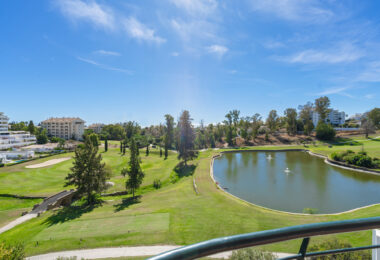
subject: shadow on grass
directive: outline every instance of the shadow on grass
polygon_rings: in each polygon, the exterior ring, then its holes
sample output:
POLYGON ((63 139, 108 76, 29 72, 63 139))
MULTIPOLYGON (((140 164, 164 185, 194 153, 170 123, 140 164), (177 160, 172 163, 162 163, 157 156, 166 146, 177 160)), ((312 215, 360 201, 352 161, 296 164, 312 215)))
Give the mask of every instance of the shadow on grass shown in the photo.
POLYGON ((123 210, 127 208, 131 205, 135 204, 140 203, 140 201, 141 195, 133 197, 123 198, 121 203, 114 205, 115 209, 115 212, 118 212, 123 210))
POLYGON ((74 206, 72 205, 68 207, 64 207, 64 208, 58 211, 53 215, 47 218, 44 222, 44 224, 48 224, 50 226, 79 218, 84 214, 92 211, 96 208, 102 205, 103 201, 98 201, 94 204, 90 204, 92 205, 86 204, 77 206, 77 205, 74 206))
POLYGON ((185 165, 184 162, 180 162, 179 165, 178 163, 174 169, 174 170, 179 178, 186 177, 193 175, 194 172, 196 168, 196 165, 190 164, 192 165, 185 165))

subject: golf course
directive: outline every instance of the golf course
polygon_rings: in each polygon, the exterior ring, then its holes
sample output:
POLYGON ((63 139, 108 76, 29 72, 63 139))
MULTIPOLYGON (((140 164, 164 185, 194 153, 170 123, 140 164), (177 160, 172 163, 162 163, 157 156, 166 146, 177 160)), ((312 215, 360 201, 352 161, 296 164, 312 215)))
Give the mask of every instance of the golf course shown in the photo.
MULTIPOLYGON (((138 200, 132 200, 130 195, 102 196, 102 203, 86 207, 80 200, 67 207, 60 208, 45 212, 41 216, 24 223, 0 235, 0 240, 24 243, 27 255, 35 255, 50 252, 77 249, 134 245, 186 245, 218 237, 309 223, 380 216, 380 204, 346 213, 331 215, 293 214, 276 211, 259 207, 234 197, 218 188, 210 176, 210 164, 212 157, 223 151, 232 149, 208 150, 199 152, 199 156, 184 166, 177 158, 177 153, 171 151, 166 161, 157 148, 152 148, 149 155, 145 155, 145 149, 140 149, 141 167, 145 175, 142 185, 137 191, 138 200), (153 187, 154 180, 160 180, 161 188, 153 187)), ((20 216, 22 211, 30 211, 34 204, 39 203, 43 199, 20 199, 8 195, 31 196, 49 196, 71 187, 65 187, 65 179, 72 166, 73 158, 50 166, 38 168, 24 168, 29 165, 42 163, 49 160, 73 156, 73 152, 2 168, 0 170, 0 227, 20 216)), ((259 146, 240 148, 255 150, 307 149, 313 152, 328 156, 337 151, 352 150, 357 152, 364 150, 372 157, 380 157, 380 139, 365 139, 361 136, 329 144, 321 143, 293 146, 259 146)), ((109 181, 115 184, 106 191, 107 194, 125 190, 125 178, 121 174, 122 168, 126 167, 129 159, 128 151, 124 156, 114 144, 105 152, 101 147, 99 150, 107 166, 113 170, 109 181)), ((336 237, 355 246, 368 245, 371 241, 371 231, 362 231, 355 234, 341 234, 328 237, 336 237)), ((272 244, 263 248, 275 252, 298 252, 300 239, 285 242, 272 244)), ((311 240, 311 244, 320 242, 327 237, 318 237, 311 240)))

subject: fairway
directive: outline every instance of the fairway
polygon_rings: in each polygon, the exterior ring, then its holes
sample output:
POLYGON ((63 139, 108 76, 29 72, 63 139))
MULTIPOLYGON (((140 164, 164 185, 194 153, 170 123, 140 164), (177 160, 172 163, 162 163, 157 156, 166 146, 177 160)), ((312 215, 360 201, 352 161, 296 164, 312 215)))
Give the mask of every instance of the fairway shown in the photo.
POLYGON ((58 223, 52 224, 46 223, 47 227, 41 232, 33 238, 33 241, 51 240, 72 239, 77 240, 81 238, 84 239, 88 237, 117 236, 117 235, 128 234, 133 235, 136 233, 142 233, 148 236, 153 233, 169 231, 169 213, 154 213, 152 214, 142 214, 131 216, 111 216, 107 218, 88 218, 78 219, 71 222, 58 223))

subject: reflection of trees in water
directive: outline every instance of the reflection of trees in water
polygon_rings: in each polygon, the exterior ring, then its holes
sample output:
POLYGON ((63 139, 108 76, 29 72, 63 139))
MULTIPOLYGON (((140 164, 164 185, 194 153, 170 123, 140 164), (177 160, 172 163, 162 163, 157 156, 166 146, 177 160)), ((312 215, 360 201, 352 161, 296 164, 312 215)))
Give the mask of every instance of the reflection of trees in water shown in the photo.
POLYGON ((238 175, 238 170, 237 153, 228 153, 223 155, 227 158, 227 172, 226 177, 229 181, 236 182, 238 175))
POLYGON ((253 154, 249 152, 243 152, 242 154, 241 152, 241 157, 244 167, 247 168, 249 167, 250 159, 251 156, 253 156, 253 154))

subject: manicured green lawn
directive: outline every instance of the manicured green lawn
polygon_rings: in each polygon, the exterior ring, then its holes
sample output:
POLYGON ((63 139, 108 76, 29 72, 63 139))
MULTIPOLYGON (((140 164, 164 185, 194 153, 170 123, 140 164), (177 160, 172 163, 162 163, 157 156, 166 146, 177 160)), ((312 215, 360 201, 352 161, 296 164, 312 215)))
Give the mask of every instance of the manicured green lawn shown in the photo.
POLYGON ((20 199, 5 197, 1 197, 0 195, 0 227, 4 225, 21 216, 21 213, 25 211, 29 211, 35 204, 39 203, 43 200, 41 199, 20 199))
MULTIPOLYGON (((322 216, 312 215, 306 216, 281 213, 255 206, 234 198, 217 188, 210 178, 210 157, 219 151, 207 151, 201 153, 198 159, 192 163, 197 165, 193 176, 186 176, 174 184, 168 183, 163 188, 156 190, 144 190, 137 202, 131 201, 129 196, 105 197, 104 205, 90 209, 63 210, 54 212, 48 212, 39 218, 34 219, 0 235, 0 239, 6 239, 12 241, 23 241, 26 245, 27 254, 31 255, 53 251, 57 251, 73 249, 128 245, 174 244, 182 245, 190 244, 217 237, 257 231, 308 223, 367 217, 380 216, 380 206, 374 206, 349 213, 333 216, 322 216), (193 185, 193 177, 198 187, 199 195, 194 192, 193 185)), ((371 242, 371 231, 364 231, 353 234, 342 234, 335 236, 356 245, 365 245, 371 242)), ((297 252, 301 240, 295 240, 286 242, 274 244, 264 247, 269 250, 279 252, 297 252)), ((160 165, 160 169, 169 173, 173 169, 166 165, 160 165)), ((260 149, 282 149, 279 147, 254 147, 260 149)), ((325 238, 313 238, 312 244, 325 238)), ((141 153, 143 161, 145 155, 141 153)), ((281 147, 287 150, 290 147, 281 147)))
MULTIPOLYGON (((64 187, 65 178, 72 167, 72 159, 53 165, 41 168, 33 169, 24 168, 25 166, 39 163, 53 159, 73 156, 73 153, 68 153, 29 162, 9 167, 0 168, 0 194, 14 194, 28 196, 47 196, 52 195, 70 187, 64 187)), ((159 156, 159 149, 153 149, 149 156, 145 156, 145 149, 141 149, 142 168, 145 173, 144 183, 141 185, 146 186, 151 185, 156 178, 162 181, 168 179, 173 169, 179 163, 174 153, 170 152, 171 156, 166 160, 159 156)), ((125 177, 121 176, 121 169, 128 166, 129 155, 128 151, 123 157, 119 152, 119 148, 110 148, 107 152, 103 152, 103 148, 99 148, 103 157, 104 162, 112 168, 112 177, 110 181, 115 183, 115 186, 111 188, 106 192, 111 192, 125 190, 125 177)))

